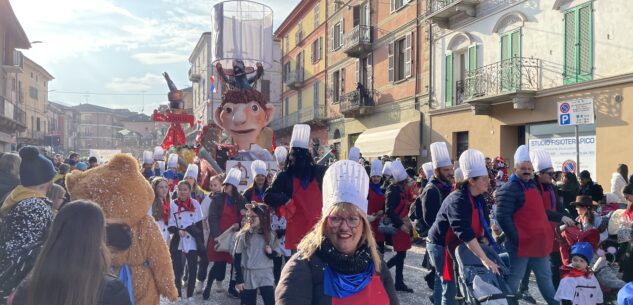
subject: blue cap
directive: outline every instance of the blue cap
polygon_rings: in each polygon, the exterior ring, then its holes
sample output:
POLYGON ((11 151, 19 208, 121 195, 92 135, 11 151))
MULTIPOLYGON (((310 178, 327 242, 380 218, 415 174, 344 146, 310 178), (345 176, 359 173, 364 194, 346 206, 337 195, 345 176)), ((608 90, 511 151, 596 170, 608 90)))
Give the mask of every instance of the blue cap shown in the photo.
POLYGON ((579 242, 575 244, 574 244, 571 249, 571 256, 579 256, 586 260, 586 261, 589 265, 593 257, 593 249, 591 245, 587 242, 579 242))
POLYGON ((633 305, 633 283, 632 281, 619 290, 617 297, 617 304, 620 305, 633 305))
POLYGON ((84 171, 88 169, 88 164, 84 162, 78 162, 76 165, 76 169, 81 170, 79 171, 84 171))

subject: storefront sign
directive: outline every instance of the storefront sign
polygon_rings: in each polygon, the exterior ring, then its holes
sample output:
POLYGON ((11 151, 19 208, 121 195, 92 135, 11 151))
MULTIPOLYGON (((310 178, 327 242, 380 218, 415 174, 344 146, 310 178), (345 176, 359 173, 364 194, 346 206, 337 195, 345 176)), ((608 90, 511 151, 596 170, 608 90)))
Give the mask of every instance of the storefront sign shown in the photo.
MULTIPOLYGON (((242 175, 238 189, 241 192, 245 191, 253 182, 253 175, 251 171, 251 163, 254 161, 242 161, 230 160, 226 162, 226 171, 228 172, 231 168, 235 168, 239 169, 242 173, 242 175)), ((267 164, 267 169, 274 175, 279 171, 277 162, 275 161, 264 162, 267 164)))
MULTIPOLYGON (((552 138, 530 139, 529 144, 530 149, 541 149, 550 153, 555 171, 566 171, 570 168, 576 166, 575 162, 576 158, 576 141, 575 137, 559 137, 557 138, 552 138)), ((594 177, 597 176, 596 167, 596 135, 590 136, 580 136, 579 148, 580 154, 580 171, 584 170, 588 170, 594 177)))
POLYGON ((558 122, 560 126, 568 126, 590 124, 594 124, 594 113, 593 98, 587 98, 585 99, 581 99, 562 102, 558 102, 558 122))

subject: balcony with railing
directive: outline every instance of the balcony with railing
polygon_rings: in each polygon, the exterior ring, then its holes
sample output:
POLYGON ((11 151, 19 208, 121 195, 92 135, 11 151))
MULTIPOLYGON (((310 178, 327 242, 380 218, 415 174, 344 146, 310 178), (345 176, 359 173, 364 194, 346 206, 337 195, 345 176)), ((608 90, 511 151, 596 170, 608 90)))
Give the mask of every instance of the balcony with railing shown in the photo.
POLYGON ((542 63, 540 59, 517 57, 516 57, 485 66, 468 73, 464 83, 464 101, 470 104, 474 109, 476 114, 488 114, 491 104, 499 102, 511 100, 514 105, 514 109, 534 109, 534 104, 533 97, 537 91, 541 89, 542 63))
POLYGON ((455 82, 455 105, 459 105, 463 104, 464 100, 464 89, 465 91, 464 85, 464 81, 462 80, 460 80, 455 82))
POLYGON ((199 82, 201 78, 201 75, 195 71, 194 71, 193 67, 191 67, 188 72, 189 80, 193 82, 199 82))
POLYGON ((285 81, 286 85, 292 89, 298 89, 302 87, 303 87, 304 79, 304 68, 300 68, 293 71, 288 72, 286 75, 286 79, 285 81))
POLYGON ((348 56, 358 58, 362 57, 366 55, 372 51, 372 26, 358 25, 353 28, 351 32, 345 34, 344 41, 344 51, 348 56))
POLYGON ((19 132, 23 132, 26 128, 26 113, 14 104, 10 102, 6 99, 0 95, 0 130, 10 133, 19 132))
POLYGON ((340 105, 340 110, 345 116, 350 117, 355 117, 355 116, 368 114, 375 106, 374 101, 377 91, 368 89, 362 88, 347 93, 341 96, 340 105))
POLYGON ((476 5, 482 1, 480 0, 426 0, 427 2, 426 18, 437 25, 442 28, 449 28, 449 19, 452 17, 462 13, 470 17, 476 17, 476 5))
POLYGON ((292 128, 295 124, 308 124, 325 121, 327 118, 327 114, 325 106, 321 105, 315 108, 314 107, 301 109, 297 111, 283 116, 272 121, 270 125, 270 128, 276 131, 292 128))

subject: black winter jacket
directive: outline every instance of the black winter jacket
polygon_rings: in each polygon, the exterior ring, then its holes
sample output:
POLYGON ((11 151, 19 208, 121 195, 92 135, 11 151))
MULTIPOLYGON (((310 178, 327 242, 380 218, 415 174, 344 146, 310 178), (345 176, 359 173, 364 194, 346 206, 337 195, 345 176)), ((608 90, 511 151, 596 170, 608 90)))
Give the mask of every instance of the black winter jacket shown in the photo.
MULTIPOLYGON (((428 235, 430 242, 437 245, 445 246, 445 240, 449 227, 453 232, 462 242, 466 243, 477 237, 472 227, 472 214, 473 210, 469 199, 468 188, 464 187, 451 193, 443 202, 437 214, 436 219, 431 228, 428 235)), ((487 207, 484 204, 484 215, 488 215, 487 207)), ((473 200, 477 200, 476 196, 473 200)))
MULTIPOLYGON (((289 200, 292 198, 293 190, 293 176, 285 171, 281 171, 276 176, 271 186, 265 191, 264 198, 264 203, 274 208, 284 205, 289 200)), ((322 166, 315 165, 313 180, 316 177, 319 189, 322 189, 322 184, 323 178, 326 168, 322 166)))

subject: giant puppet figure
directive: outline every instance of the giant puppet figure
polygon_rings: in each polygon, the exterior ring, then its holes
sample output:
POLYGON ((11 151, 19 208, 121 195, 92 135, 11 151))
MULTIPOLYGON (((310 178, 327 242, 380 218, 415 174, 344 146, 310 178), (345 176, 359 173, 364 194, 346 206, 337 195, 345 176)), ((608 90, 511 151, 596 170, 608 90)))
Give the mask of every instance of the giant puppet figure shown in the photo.
POLYGON ((161 113, 155 110, 152 116, 153 121, 158 122, 168 122, 170 125, 164 138, 161 145, 163 149, 168 150, 171 146, 186 145, 186 137, 184 131, 181 126, 181 123, 189 123, 192 127, 194 122, 194 117, 191 115, 183 113, 184 109, 183 92, 177 88, 166 72, 163 75, 167 82, 170 92, 168 93, 169 109, 166 113, 161 113))

